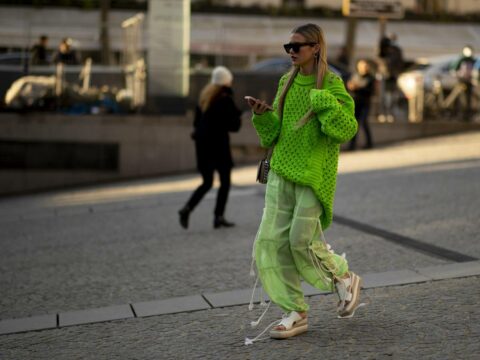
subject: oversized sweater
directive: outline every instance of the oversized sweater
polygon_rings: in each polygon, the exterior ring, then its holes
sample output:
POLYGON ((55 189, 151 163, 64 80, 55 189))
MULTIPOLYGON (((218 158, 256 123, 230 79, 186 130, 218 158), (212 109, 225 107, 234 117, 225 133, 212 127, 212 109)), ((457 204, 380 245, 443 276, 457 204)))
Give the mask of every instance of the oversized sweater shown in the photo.
POLYGON ((252 120, 263 147, 270 147, 278 137, 271 160, 271 169, 279 175, 292 182, 311 187, 322 205, 323 211, 320 218, 323 230, 331 224, 333 216, 333 208, 340 144, 349 140, 355 135, 358 126, 354 116, 354 102, 345 89, 343 82, 340 77, 329 71, 324 78, 322 89, 315 89, 316 75, 305 76, 298 73, 285 98, 281 126, 277 112, 279 97, 285 83, 288 78, 288 74, 282 75, 273 105, 274 111, 268 111, 261 115, 254 114, 252 120), (310 119, 307 124, 299 128, 295 126, 309 109, 313 109, 315 116, 310 119))

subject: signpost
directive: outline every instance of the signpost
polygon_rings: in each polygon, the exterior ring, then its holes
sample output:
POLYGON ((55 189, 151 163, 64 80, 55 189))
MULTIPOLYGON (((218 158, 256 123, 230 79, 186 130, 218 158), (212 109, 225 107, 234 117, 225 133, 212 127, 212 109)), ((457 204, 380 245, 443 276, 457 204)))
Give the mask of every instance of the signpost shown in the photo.
POLYGON ((353 17, 375 18, 402 19, 404 16, 404 9, 401 1, 395 0, 343 0, 342 12, 344 16, 353 17))

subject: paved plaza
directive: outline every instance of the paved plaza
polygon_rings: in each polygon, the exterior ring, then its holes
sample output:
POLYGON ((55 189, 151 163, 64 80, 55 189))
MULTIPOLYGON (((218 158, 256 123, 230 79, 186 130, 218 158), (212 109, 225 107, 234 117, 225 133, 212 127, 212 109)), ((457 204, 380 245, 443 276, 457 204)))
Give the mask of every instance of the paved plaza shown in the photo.
POLYGON ((480 311, 478 305, 480 290, 480 236, 477 228, 480 216, 480 132, 468 133, 406 142, 366 151, 341 153, 334 223, 325 233, 327 240, 338 253, 346 253, 351 268, 366 278, 362 301, 367 304, 351 319, 336 319, 335 314, 336 295, 319 293, 306 287, 311 308, 308 333, 285 341, 267 340, 246 346, 243 338, 254 336, 282 314, 273 306, 257 329, 251 329, 249 324, 261 314, 262 308, 258 306, 250 312, 247 307, 253 280, 249 275, 252 243, 261 217, 265 187, 254 183, 255 167, 239 167, 235 171, 226 217, 237 224, 233 229, 213 230, 213 210, 216 191, 211 191, 193 214, 187 232, 179 226, 177 212, 200 181, 197 175, 190 174, 101 185, 0 199, 0 359, 321 359, 477 359, 480 352, 480 311))

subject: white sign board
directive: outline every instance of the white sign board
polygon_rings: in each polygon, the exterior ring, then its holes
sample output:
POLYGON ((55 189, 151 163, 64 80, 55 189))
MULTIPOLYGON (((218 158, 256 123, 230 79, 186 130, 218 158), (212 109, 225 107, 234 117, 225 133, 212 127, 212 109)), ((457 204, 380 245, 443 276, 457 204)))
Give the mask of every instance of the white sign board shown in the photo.
POLYGON ((400 19, 404 17, 404 9, 401 1, 395 0, 343 0, 342 12, 344 16, 355 17, 378 18, 400 19))

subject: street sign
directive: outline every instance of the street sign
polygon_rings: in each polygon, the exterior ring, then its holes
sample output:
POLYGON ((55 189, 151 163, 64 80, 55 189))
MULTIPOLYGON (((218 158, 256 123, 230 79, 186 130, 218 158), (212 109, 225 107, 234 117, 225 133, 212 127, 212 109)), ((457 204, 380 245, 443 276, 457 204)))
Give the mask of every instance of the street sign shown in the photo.
POLYGON ((342 12, 344 16, 355 17, 379 18, 400 19, 404 17, 404 9, 401 1, 395 0, 343 0, 342 12))

